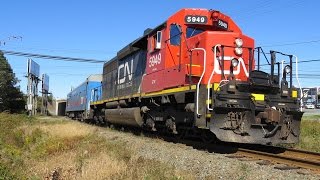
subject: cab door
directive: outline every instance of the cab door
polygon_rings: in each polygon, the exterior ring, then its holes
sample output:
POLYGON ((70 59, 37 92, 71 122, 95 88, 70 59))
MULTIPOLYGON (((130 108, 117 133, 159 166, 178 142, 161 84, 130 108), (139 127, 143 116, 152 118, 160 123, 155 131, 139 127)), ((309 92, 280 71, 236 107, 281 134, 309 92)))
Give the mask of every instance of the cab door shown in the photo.
POLYGON ((181 65, 181 61, 183 57, 180 54, 182 50, 181 44, 182 42, 181 36, 182 34, 181 26, 179 24, 175 23, 171 23, 169 27, 168 35, 168 39, 166 42, 167 53, 166 56, 166 62, 167 60, 165 67, 168 68, 175 68, 181 65))

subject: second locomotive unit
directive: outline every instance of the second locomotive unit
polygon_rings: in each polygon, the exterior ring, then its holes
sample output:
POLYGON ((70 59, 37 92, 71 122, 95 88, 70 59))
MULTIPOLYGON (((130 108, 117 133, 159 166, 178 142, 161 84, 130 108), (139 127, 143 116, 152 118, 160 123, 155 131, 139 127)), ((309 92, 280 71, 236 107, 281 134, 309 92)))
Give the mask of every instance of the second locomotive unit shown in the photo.
POLYGON ((265 144, 296 143, 299 138, 302 113, 299 109, 298 89, 293 86, 292 70, 296 56, 279 53, 288 56, 289 64, 282 69, 276 59, 279 52, 270 51, 269 73, 260 70, 260 54, 264 54, 261 48, 255 48, 254 39, 246 36, 232 19, 219 11, 202 9, 182 9, 170 17, 163 23, 153 29, 147 29, 142 36, 131 43, 118 52, 116 57, 105 63, 103 69, 102 92, 102 100, 91 102, 91 117, 101 122, 140 127, 152 131, 163 131, 179 135, 196 135, 208 141, 216 138, 223 141, 244 143, 265 144))
POLYGON ((77 87, 72 90, 67 96, 66 109, 66 114, 69 118, 76 119, 83 121, 89 119, 90 109, 90 102, 100 100, 102 95, 101 94, 101 87, 102 75, 100 74, 93 74, 95 75, 90 75, 85 81, 77 87))

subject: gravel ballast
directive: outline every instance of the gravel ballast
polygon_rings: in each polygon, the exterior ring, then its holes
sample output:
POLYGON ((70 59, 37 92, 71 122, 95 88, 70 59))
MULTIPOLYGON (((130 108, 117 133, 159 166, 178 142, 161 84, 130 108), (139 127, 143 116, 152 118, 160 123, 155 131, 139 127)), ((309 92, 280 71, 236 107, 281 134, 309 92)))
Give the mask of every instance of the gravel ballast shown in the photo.
POLYGON ((99 134, 104 137, 109 141, 118 141, 125 142, 126 146, 138 156, 146 159, 153 160, 168 164, 173 166, 178 170, 182 170, 190 173, 197 179, 320 179, 320 175, 314 174, 306 169, 285 170, 281 170, 274 168, 285 166, 280 164, 272 164, 264 163, 261 161, 245 158, 232 158, 232 154, 224 154, 214 153, 203 150, 198 150, 184 144, 168 142, 160 139, 138 136, 131 133, 101 128, 99 134))

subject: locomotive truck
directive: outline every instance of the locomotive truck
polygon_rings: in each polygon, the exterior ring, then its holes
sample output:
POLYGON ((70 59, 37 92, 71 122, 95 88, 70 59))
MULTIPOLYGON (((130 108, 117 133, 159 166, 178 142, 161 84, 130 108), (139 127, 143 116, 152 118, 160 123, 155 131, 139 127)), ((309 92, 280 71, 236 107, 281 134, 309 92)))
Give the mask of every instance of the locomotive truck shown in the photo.
POLYGON ((257 144, 272 144, 295 143, 299 140, 301 118, 304 113, 299 110, 300 99, 298 95, 298 88, 293 86, 293 68, 298 64, 296 56, 275 51, 270 51, 270 58, 266 57, 266 53, 259 47, 255 47, 254 39, 244 34, 236 23, 228 16, 216 10, 198 9, 182 9, 171 16, 163 23, 152 29, 146 29, 141 37, 135 40, 119 51, 115 57, 105 63, 103 67, 102 92, 101 100, 91 102, 90 118, 102 123, 108 123, 138 127, 150 131, 170 133, 179 136, 197 136, 206 141, 217 139, 228 142, 250 143, 257 144), (282 69, 277 59, 278 55, 287 57, 289 63, 282 69), (268 65, 268 72, 262 71, 260 67, 268 65), (264 57, 268 61, 268 64, 260 64, 264 57))

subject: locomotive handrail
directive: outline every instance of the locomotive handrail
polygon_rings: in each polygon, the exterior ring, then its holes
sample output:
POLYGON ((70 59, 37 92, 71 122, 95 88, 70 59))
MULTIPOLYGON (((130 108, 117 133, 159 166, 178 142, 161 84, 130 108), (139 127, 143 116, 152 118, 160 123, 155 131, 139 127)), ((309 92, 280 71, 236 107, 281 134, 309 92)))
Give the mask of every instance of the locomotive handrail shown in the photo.
MULTIPOLYGON (((214 67, 213 69, 210 76, 207 84, 209 87, 207 89, 207 102, 210 102, 210 88, 211 80, 214 74, 214 67)), ((214 46, 214 62, 216 62, 216 55, 217 47, 220 47, 221 45, 222 44, 218 44, 214 46)), ((213 110, 213 108, 210 108, 210 103, 207 103, 207 109, 209 110, 213 110)))
POLYGON ((257 48, 253 48, 258 50, 258 55, 257 62, 258 60, 257 69, 260 70, 260 53, 262 53, 268 64, 269 66, 270 64, 270 63, 267 57, 266 58, 266 54, 263 50, 262 47, 255 47, 257 48))
POLYGON ((230 80, 221 80, 218 85, 218 88, 220 88, 226 85, 227 85, 230 80), (228 82, 226 83, 222 85, 223 82, 228 82))
POLYGON ((201 116, 201 114, 199 114, 199 92, 200 84, 204 76, 206 69, 206 50, 203 48, 193 48, 195 49, 191 49, 191 51, 200 50, 204 52, 204 60, 203 71, 200 78, 198 83, 197 84, 196 97, 197 95, 196 102, 196 112, 197 116, 201 116))
POLYGON ((219 60, 219 63, 221 71, 221 79, 225 79, 225 77, 224 70, 225 72, 224 67, 224 58, 225 60, 224 53, 225 53, 224 50, 224 46, 221 46, 221 60, 219 60))
POLYGON ((302 111, 302 105, 301 107, 302 103, 302 90, 298 76, 298 57, 295 55, 291 55, 295 58, 296 68, 296 78, 300 91, 300 111, 302 111))

